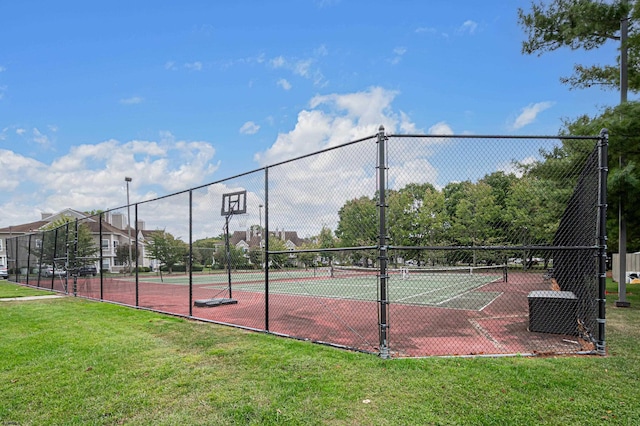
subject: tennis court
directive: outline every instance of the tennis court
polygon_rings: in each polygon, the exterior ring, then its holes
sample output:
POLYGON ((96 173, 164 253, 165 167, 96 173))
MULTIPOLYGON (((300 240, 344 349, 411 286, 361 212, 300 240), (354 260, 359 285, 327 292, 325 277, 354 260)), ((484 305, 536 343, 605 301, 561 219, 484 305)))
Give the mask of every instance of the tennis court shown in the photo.
MULTIPOLYGON (((500 292, 482 290, 487 284, 506 281, 505 265, 488 267, 461 267, 446 269, 392 269, 388 271, 388 300, 395 304, 420 305, 453 309, 481 310, 498 297, 500 292)), ((370 268, 318 268, 269 271, 269 293, 282 295, 320 297, 334 299, 369 301, 378 301, 378 278, 377 271, 370 268)), ((265 271, 248 272, 235 271, 231 272, 231 292, 265 293, 265 271)), ((199 287, 199 295, 209 291, 211 297, 223 297, 229 290, 229 276, 225 273, 193 275, 191 279, 194 286, 199 287)), ((175 276, 160 276, 140 278, 141 282, 170 285, 185 286, 189 284, 189 277, 185 275, 175 276)))

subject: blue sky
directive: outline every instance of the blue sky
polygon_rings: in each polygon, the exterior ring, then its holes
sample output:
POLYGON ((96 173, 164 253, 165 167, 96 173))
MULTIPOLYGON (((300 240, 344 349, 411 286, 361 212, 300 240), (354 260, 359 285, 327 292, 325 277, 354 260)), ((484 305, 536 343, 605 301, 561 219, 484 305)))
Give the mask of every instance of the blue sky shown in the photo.
POLYGON ((396 133, 554 135, 565 118, 596 114, 601 107, 618 103, 619 93, 597 89, 569 90, 558 78, 571 75, 573 64, 613 64, 617 47, 612 44, 591 52, 556 51, 539 57, 520 53, 525 34, 517 23, 517 7, 529 9, 530 1, 355 1, 342 0, 240 1, 145 1, 127 2, 45 1, 1 2, 0 15, 0 227, 40 219, 40 212, 55 212, 68 207, 80 210, 107 209, 125 204, 124 176, 132 176, 131 200, 139 201, 193 187, 296 156, 332 143, 374 133, 380 124, 396 133))

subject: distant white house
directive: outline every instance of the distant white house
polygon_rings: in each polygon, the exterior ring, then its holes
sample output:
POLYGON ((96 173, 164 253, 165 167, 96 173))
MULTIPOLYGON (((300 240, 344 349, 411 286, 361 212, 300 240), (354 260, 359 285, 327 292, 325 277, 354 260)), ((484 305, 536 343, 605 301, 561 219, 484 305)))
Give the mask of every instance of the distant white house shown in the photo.
POLYGON ((109 272, 118 272, 126 266, 116 260, 116 250, 121 245, 129 243, 129 234, 133 245, 138 241, 141 253, 139 259, 140 265, 151 267, 151 260, 146 258, 144 254, 144 235, 150 231, 144 230, 144 222, 138 221, 138 235, 135 234, 135 229, 131 227, 130 234, 127 225, 126 215, 119 213, 104 213, 104 220, 101 226, 97 217, 71 209, 66 209, 57 213, 42 213, 41 220, 27 223, 0 228, 0 264, 9 266, 10 260, 7 256, 7 239, 19 236, 37 233, 43 230, 55 222, 65 217, 80 220, 87 225, 94 239, 94 243, 102 249, 102 265, 97 260, 95 266, 109 272))
MULTIPOLYGON (((241 249, 246 253, 253 247, 264 247, 264 240, 257 229, 251 229, 251 228, 244 231, 236 231, 229 237, 229 243, 237 248, 241 249)), ((283 241, 287 250, 292 251, 292 252, 304 244, 305 240, 299 237, 296 231, 287 231, 283 230, 270 231, 269 234, 283 241)), ((295 256, 293 253, 288 256, 293 260, 295 256)))

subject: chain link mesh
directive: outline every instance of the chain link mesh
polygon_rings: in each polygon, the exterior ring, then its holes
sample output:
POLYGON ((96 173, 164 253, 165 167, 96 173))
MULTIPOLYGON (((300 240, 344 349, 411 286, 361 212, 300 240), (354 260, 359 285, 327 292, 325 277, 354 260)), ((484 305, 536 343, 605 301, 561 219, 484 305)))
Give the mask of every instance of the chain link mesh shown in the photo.
POLYGON ((576 138, 374 135, 374 136, 165 197, 126 206, 6 240, 10 276, 17 282, 90 298, 107 301, 390 356, 409 356, 592 352, 603 336, 599 334, 599 261, 604 235, 598 224, 603 211, 602 168, 596 138, 576 138), (569 144, 573 157, 559 155, 569 144))

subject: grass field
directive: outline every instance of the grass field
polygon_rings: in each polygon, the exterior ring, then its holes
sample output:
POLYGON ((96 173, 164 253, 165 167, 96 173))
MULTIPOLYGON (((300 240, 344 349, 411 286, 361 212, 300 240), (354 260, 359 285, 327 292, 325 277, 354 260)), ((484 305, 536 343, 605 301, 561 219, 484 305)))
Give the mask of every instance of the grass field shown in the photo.
MULTIPOLYGON (((443 358, 382 360, 376 357, 292 340, 71 297, 37 301, 0 302, 0 425, 119 424, 153 425, 316 424, 412 425, 417 424, 538 425, 640 424, 640 387, 636 385, 640 372, 640 285, 629 285, 631 308, 613 308, 617 295, 608 295, 607 330, 608 356, 571 357, 443 358)), ((35 290, 0 282, 0 297, 32 295, 35 290)), ((609 292, 617 290, 615 284, 609 283, 609 292)))

